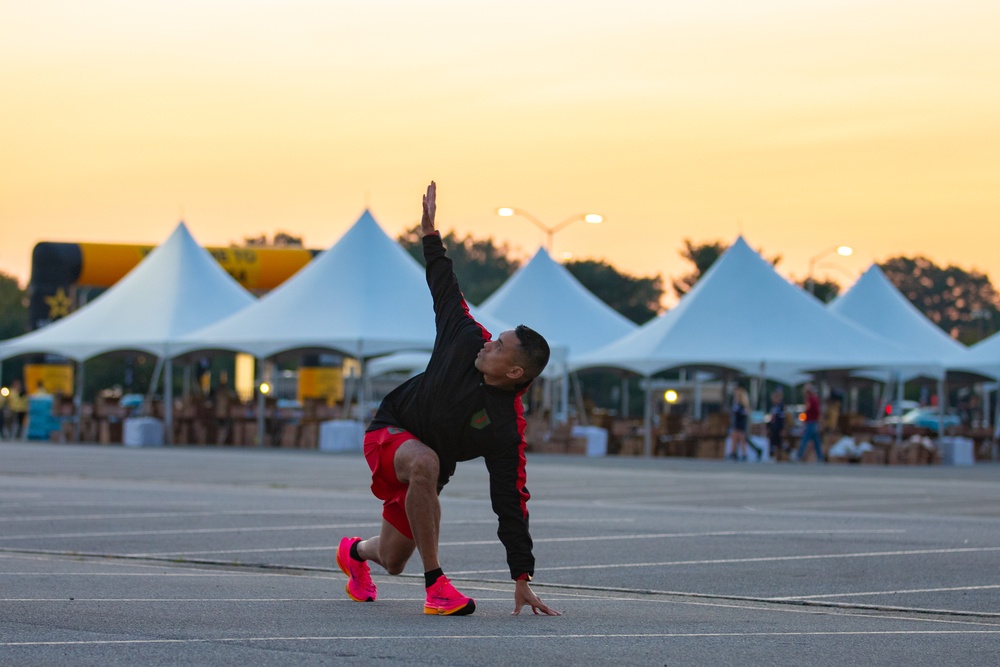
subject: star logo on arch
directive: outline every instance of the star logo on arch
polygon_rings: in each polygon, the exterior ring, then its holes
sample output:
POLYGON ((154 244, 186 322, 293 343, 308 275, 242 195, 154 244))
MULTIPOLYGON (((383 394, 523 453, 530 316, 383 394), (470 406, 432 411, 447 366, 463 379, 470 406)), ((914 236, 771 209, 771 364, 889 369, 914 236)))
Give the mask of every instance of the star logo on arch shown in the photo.
POLYGON ((49 320, 55 320, 67 316, 70 312, 72 305, 72 301, 66 293, 64 289, 60 286, 55 294, 44 298, 45 303, 49 306, 49 320))

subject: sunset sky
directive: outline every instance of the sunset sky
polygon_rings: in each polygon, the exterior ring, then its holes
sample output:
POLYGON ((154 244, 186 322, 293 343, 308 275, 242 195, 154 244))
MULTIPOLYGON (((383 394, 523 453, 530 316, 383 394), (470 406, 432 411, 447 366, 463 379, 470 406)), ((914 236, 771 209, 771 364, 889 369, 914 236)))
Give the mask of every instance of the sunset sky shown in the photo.
POLYGON ((525 219, 497 217, 497 206, 519 206, 551 226, 577 213, 596 211, 607 218, 600 226, 575 222, 556 235, 553 255, 603 259, 632 274, 677 277, 690 268, 678 255, 684 240, 732 242, 739 233, 768 256, 781 255, 780 273, 801 280, 812 258, 841 243, 855 247, 854 257, 827 256, 816 262, 816 275, 850 285, 872 262, 903 254, 984 271, 1000 287, 1000 7, 996 0, 806 0, 605 2, 582 0, 549 2, 258 0, 0 0, 0 269, 27 282, 32 248, 38 240, 161 243, 182 218, 203 245, 221 245, 280 230, 304 237, 308 248, 329 248, 367 207, 391 236, 418 222, 421 191, 432 177, 439 183, 439 228, 505 241, 527 258, 544 242, 544 234, 525 219))

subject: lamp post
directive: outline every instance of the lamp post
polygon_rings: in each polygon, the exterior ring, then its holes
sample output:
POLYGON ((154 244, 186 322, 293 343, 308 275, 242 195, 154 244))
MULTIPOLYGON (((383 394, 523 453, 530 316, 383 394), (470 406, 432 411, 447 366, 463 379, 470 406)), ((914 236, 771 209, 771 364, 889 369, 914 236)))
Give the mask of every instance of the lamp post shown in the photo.
POLYGON ((586 213, 576 214, 551 227, 546 225, 533 215, 525 210, 511 207, 502 207, 497 209, 497 214, 502 217, 508 217, 519 216, 528 220, 545 232, 547 240, 546 249, 551 253, 554 233, 581 219, 592 224, 600 224, 603 220, 603 216, 593 213, 586 213))
POLYGON ((810 258, 809 263, 807 282, 809 293, 815 295, 813 274, 815 263, 820 259, 834 252, 843 257, 851 256, 853 252, 852 246, 840 245, 828 248, 822 252, 810 258))

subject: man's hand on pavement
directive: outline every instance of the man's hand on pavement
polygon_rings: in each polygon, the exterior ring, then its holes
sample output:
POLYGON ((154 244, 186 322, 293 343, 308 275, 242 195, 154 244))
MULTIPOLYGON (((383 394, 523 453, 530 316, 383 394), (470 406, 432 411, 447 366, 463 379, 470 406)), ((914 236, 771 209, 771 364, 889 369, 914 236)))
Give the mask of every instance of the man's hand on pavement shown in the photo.
POLYGON ((521 580, 515 581, 515 608, 511 615, 519 615, 523 606, 527 605, 530 606, 534 614, 542 613, 553 616, 558 616, 562 613, 553 609, 543 603, 540 599, 531 589, 527 581, 521 580))

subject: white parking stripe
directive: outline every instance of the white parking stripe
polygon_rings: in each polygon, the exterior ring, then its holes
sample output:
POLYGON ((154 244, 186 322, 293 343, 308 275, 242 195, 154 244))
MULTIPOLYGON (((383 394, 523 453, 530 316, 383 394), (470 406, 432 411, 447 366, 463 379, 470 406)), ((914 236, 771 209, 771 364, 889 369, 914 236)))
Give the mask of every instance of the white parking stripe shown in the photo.
MULTIPOLYGON (((616 569, 638 567, 657 567, 691 565, 707 565, 758 562, 783 562, 790 561, 858 558, 944 554, 977 553, 1000 551, 1000 547, 982 547, 978 548, 959 548, 846 553, 842 554, 817 554, 790 556, 749 557, 741 558, 627 563, 620 562, 600 564, 546 567, 544 571, 584 570, 597 569, 616 569)), ((452 576, 467 575, 492 574, 507 572, 507 569, 490 569, 449 572, 452 576)))
POLYGON ((13 647, 39 646, 140 645, 160 644, 164 645, 218 643, 306 642, 323 641, 353 642, 366 641, 382 642, 387 641, 497 640, 503 639, 521 642, 526 639, 553 639, 557 640, 580 639, 626 639, 745 638, 776 637, 826 637, 992 635, 1000 634, 1000 629, 994 630, 914 630, 860 631, 814 631, 687 633, 613 633, 573 634, 552 633, 548 634, 454 635, 437 635, 305 636, 249 637, 235 637, 171 639, 100 640, 15 642, 0 642, 0 646, 13 647))
POLYGON ((857 592, 830 594, 798 596, 777 597, 768 599, 776 601, 784 601, 805 600, 844 597, 891 595, 944 592, 1000 589, 1000 585, 983 585, 979 586, 968 586, 901 590, 857 592))
MULTIPOLYGON (((823 534, 900 534, 906 531, 898 529, 885 529, 883 530, 786 530, 764 531, 721 531, 678 533, 640 534, 587 536, 558 538, 540 538, 532 540, 535 545, 546 543, 573 542, 631 539, 635 540, 697 537, 790 535, 823 534)), ((132 557, 143 557, 214 555, 250 553, 289 552, 311 552, 335 549, 336 545, 324 545, 311 547, 268 548, 213 550, 152 552, 131 553, 126 555, 132 557)), ((497 539, 486 540, 442 541, 438 546, 473 546, 494 545, 498 543, 497 539)))

